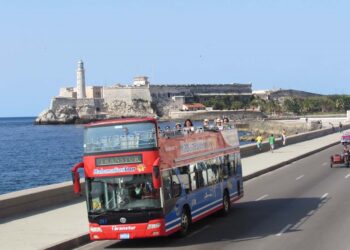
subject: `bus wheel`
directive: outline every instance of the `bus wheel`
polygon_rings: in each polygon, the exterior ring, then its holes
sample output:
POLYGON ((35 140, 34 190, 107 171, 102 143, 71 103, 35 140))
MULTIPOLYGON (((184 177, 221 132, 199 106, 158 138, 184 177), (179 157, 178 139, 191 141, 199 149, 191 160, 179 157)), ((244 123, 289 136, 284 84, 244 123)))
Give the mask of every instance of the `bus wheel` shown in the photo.
POLYGON ((182 214, 181 217, 181 228, 179 232, 179 235, 182 237, 186 236, 188 232, 190 224, 190 221, 189 212, 187 208, 183 208, 182 214))
POLYGON ((230 199, 227 193, 228 192, 224 192, 223 199, 223 205, 222 214, 225 216, 229 213, 230 209, 230 199))

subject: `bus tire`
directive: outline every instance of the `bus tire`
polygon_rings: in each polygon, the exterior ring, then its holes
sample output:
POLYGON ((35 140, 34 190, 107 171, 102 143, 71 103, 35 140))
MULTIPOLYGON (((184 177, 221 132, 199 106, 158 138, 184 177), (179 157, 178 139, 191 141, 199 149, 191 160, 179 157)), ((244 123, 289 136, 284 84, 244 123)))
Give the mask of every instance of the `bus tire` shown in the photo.
POLYGON ((180 229, 178 233, 180 237, 182 237, 186 236, 189 230, 189 229, 191 222, 190 213, 188 209, 189 208, 184 207, 182 211, 181 217, 181 221, 180 229))
POLYGON ((227 191, 225 191, 223 195, 223 202, 222 200, 223 204, 222 215, 224 216, 228 215, 228 214, 230 210, 231 205, 230 198, 227 191))

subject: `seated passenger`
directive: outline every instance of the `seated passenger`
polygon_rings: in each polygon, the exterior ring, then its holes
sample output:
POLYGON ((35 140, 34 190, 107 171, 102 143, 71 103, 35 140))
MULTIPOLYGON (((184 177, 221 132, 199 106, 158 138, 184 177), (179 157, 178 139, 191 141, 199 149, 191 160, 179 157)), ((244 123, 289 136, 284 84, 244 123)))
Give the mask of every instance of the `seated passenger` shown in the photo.
POLYGON ((223 130, 222 120, 219 118, 217 118, 215 127, 216 127, 217 130, 223 130))
POLYGON ((229 120, 226 116, 223 120, 223 129, 232 129, 232 127, 230 123, 229 125, 229 120))
POLYGON ((210 129, 209 124, 209 120, 208 119, 204 119, 203 123, 203 127, 204 131, 209 130, 210 129))
POLYGON ((175 128, 175 135, 182 135, 183 134, 182 127, 180 123, 176 123, 175 128))
POLYGON ((135 188, 134 191, 135 198, 140 199, 141 199, 142 195, 142 188, 140 184, 138 183, 135 188))
POLYGON ((184 129, 183 127, 184 133, 185 134, 190 134, 194 133, 195 130, 192 122, 190 119, 187 119, 184 124, 184 129))

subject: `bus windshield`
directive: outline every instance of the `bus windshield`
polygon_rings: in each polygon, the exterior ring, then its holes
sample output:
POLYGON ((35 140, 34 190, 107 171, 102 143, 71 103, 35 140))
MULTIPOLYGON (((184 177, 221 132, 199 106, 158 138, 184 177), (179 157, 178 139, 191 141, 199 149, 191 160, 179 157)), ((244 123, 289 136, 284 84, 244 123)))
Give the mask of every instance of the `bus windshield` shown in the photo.
POLYGON ((127 151, 130 150, 145 149, 149 149, 157 147, 156 131, 154 123, 132 123, 130 124, 120 124, 108 126, 94 127, 89 127, 85 129, 84 134, 84 153, 86 154, 106 152, 127 151))
POLYGON ((157 209, 161 207, 159 189, 155 189, 152 182, 152 174, 139 174, 137 175, 132 175, 111 177, 95 178, 89 178, 86 180, 87 186, 87 192, 88 208, 89 212, 118 211, 126 210, 129 211, 138 210, 157 209))

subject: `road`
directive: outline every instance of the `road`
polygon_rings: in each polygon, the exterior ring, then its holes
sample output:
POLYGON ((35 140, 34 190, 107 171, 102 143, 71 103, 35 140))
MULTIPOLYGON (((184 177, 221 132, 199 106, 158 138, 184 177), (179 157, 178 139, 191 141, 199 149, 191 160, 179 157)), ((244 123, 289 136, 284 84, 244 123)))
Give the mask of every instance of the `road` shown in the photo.
MULTIPOLYGON (((257 250, 262 249, 267 250, 282 249, 286 250, 305 249, 325 250, 350 249, 350 169, 339 167, 331 169, 329 165, 329 158, 331 154, 341 152, 342 147, 338 145, 325 150, 295 162, 289 165, 269 173, 245 182, 245 197, 233 205, 230 214, 226 217, 214 215, 194 224, 188 236, 184 238, 173 236, 165 238, 147 239, 128 241, 108 241, 94 242, 77 249, 180 249, 196 249, 205 250, 222 249, 257 250)), ((271 153, 272 157, 279 152, 271 153)))

